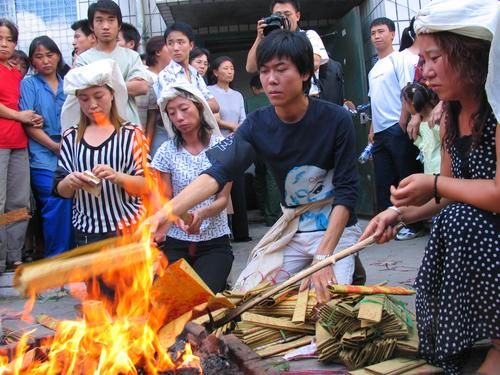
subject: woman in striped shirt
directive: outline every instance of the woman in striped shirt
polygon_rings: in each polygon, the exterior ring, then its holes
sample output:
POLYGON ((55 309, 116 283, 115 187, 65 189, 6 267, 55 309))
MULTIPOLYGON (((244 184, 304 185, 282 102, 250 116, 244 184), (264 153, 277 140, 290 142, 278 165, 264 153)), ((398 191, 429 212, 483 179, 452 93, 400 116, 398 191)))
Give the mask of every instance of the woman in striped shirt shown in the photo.
POLYGON ((141 197, 146 189, 144 170, 148 157, 144 135, 139 127, 124 121, 119 114, 117 108, 122 108, 119 101, 127 97, 123 79, 115 62, 111 60, 102 60, 89 65, 71 70, 65 78, 64 87, 67 94, 77 96, 80 107, 80 120, 78 124, 65 131, 61 144, 61 150, 56 173, 55 190, 57 195, 74 199, 72 221, 75 232, 75 241, 79 246, 117 235, 118 232, 129 231, 131 226, 138 223, 145 212, 141 197))

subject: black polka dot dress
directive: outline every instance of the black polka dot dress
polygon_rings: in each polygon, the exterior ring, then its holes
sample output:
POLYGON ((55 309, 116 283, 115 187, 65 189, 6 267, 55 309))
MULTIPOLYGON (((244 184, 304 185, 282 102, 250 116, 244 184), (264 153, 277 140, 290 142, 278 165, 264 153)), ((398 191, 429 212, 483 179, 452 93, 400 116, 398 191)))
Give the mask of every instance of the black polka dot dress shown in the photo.
MULTIPOLYGON (((476 341, 489 338, 500 338, 500 215, 485 211, 463 203, 453 203, 444 208, 436 218, 420 269, 416 281, 416 307, 421 356, 430 363, 444 368, 447 374, 460 374, 467 352, 476 341)), ((495 118, 491 114, 483 131, 480 144, 471 149, 471 137, 460 137, 450 149, 453 176, 457 178, 476 179, 494 179, 496 174, 495 134, 497 123, 495 118)), ((479 190, 470 194, 482 194, 479 190)))

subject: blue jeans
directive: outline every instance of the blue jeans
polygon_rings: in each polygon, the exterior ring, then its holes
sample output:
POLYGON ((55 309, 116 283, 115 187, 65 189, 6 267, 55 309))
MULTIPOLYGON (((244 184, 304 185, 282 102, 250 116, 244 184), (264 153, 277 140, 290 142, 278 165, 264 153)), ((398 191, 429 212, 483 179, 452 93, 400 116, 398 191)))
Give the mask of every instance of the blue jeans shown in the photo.
POLYGON ((44 256, 48 257, 56 255, 68 250, 74 247, 74 242, 72 222, 72 199, 66 199, 52 195, 54 175, 53 171, 41 169, 31 169, 31 182, 37 205, 40 211, 42 221, 44 244, 44 256))
MULTIPOLYGON (((377 210, 380 212, 393 204, 390 201, 390 185, 398 186, 399 182, 410 175, 423 172, 422 164, 416 160, 419 151, 417 147, 413 145, 406 133, 404 133, 399 124, 397 123, 381 132, 375 133, 373 154, 377 204, 377 210)), ((412 229, 419 230, 420 223, 416 225, 412 225, 412 229)))

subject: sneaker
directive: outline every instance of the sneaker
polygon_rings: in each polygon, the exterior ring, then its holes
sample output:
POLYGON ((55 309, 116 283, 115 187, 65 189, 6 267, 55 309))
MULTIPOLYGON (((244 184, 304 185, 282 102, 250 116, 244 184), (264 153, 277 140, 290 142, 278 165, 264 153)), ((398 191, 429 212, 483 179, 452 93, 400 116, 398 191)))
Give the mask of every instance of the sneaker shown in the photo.
POLYGON ((402 227, 404 228, 400 229, 396 236, 396 240, 402 241, 407 240, 413 239, 419 237, 424 236, 425 232, 423 229, 419 231, 415 231, 410 228, 406 227, 402 227))

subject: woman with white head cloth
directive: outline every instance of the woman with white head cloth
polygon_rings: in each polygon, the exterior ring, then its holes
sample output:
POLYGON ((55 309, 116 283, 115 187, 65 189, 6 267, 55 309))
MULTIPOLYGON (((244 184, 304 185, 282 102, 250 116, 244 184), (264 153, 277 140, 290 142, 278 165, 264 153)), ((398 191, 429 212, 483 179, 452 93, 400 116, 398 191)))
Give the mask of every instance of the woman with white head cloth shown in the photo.
MULTIPOLYGON (((192 85, 185 83, 176 83, 164 89, 158 101, 163 120, 172 138, 161 145, 155 155, 151 166, 158 171, 165 186, 166 196, 169 199, 178 194, 202 172, 212 166, 204 152, 223 139, 214 116, 202 94, 192 85)), ((169 229, 164 242, 159 245, 171 263, 182 258, 189 262, 204 281, 215 293, 225 289, 227 279, 234 259, 229 239, 230 230, 228 225, 226 208, 232 183, 228 183, 220 192, 194 207, 189 213, 192 220, 189 224, 180 219, 169 229)))
POLYGON ((431 363, 443 368, 447 374, 461 374, 466 355, 477 340, 491 339, 493 345, 478 373, 483 374, 497 374, 500 367, 500 181, 500 126, 497 119, 500 115, 500 97, 498 75, 498 64, 500 59, 499 24, 500 1, 495 0, 434 0, 416 14, 415 29, 420 40, 421 53, 425 61, 423 72, 426 81, 444 103, 444 114, 441 124, 442 156, 441 173, 433 176, 418 174, 407 177, 398 186, 391 189, 393 206, 375 217, 369 224, 362 238, 373 234, 381 244, 395 236, 393 225, 400 221, 408 224, 437 214, 416 282, 416 307, 421 356, 431 363))
MULTIPOLYGON (((141 197, 146 191, 145 166, 148 158, 147 143, 140 127, 124 121, 118 112, 118 108, 126 108, 127 94, 126 87, 117 64, 112 60, 106 59, 81 67, 72 69, 66 76, 64 82, 64 90, 66 94, 76 96, 79 106, 79 119, 78 123, 66 124, 68 130, 64 131, 55 179, 55 193, 66 198, 73 198, 73 210, 72 219, 77 247, 83 245, 117 235, 120 232, 131 230, 133 225, 138 223, 145 212, 141 197)), ((68 118, 74 118, 75 114, 71 114, 68 118)))

